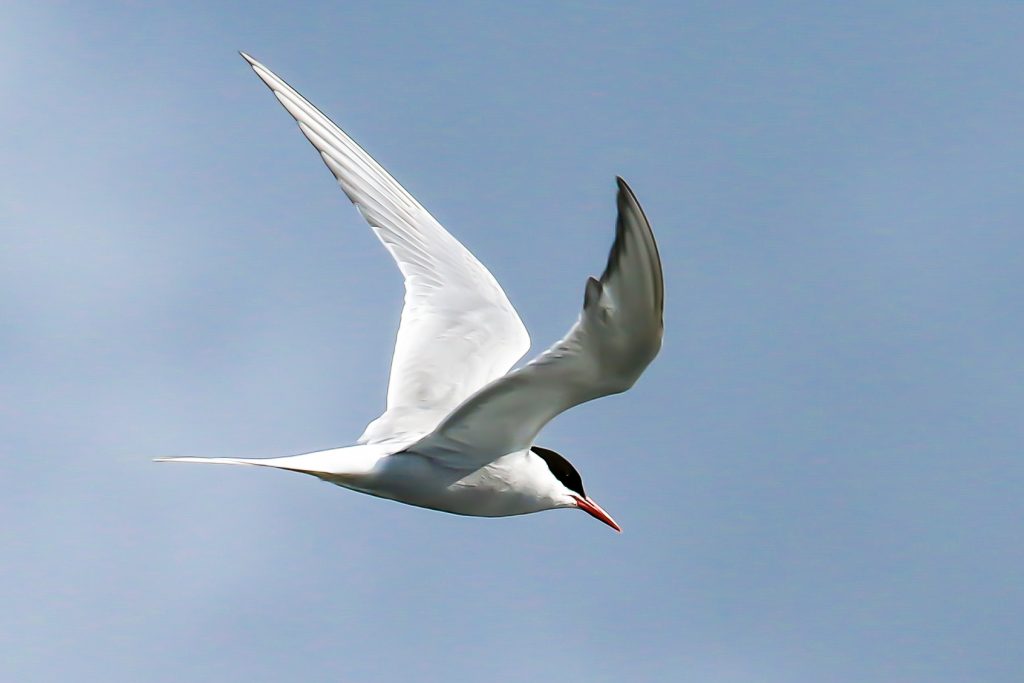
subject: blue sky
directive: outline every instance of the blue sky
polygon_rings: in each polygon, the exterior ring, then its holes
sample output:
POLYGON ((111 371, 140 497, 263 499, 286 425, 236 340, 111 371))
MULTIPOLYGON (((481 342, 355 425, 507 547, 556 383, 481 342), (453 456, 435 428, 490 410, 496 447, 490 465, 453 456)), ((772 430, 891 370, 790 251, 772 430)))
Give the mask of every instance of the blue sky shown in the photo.
POLYGON ((4 520, 0 548, 0 679, 24 681, 457 681, 1019 681, 1024 673, 1024 511, 1022 323, 1024 11, 1017 3, 314 3, 274 10, 259 3, 13 3, 0 7, 0 232, 0 514, 4 520), (540 440, 577 464, 589 491, 625 528, 619 536, 585 515, 562 511, 502 520, 467 519, 397 505, 278 472, 152 465, 157 455, 273 456, 349 444, 381 409, 402 291, 398 273, 289 118, 235 52, 241 48, 269 65, 347 129, 491 269, 523 316, 538 352, 565 331, 577 314, 586 275, 599 273, 612 237, 615 174, 628 178, 652 220, 666 265, 666 337, 662 354, 632 392, 577 408, 547 427, 540 440))

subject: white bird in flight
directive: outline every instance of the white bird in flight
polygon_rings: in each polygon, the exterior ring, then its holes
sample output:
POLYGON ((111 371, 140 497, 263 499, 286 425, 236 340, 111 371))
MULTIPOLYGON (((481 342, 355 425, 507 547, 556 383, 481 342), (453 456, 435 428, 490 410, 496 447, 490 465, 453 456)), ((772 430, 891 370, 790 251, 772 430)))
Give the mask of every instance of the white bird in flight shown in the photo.
POLYGON ((528 332, 491 273, 348 135, 269 69, 243 52, 243 57, 291 115, 336 178, 341 187, 394 258, 404 278, 406 294, 392 364, 385 412, 368 425, 356 445, 279 458, 158 458, 165 461, 264 466, 309 474, 346 488, 416 506, 463 515, 490 517, 510 516, 561 508, 581 509, 616 530, 622 529, 585 491, 579 473, 563 456, 533 443, 539 432, 553 417, 581 403, 629 389, 660 350, 663 331, 663 280, 661 263, 652 230, 630 187, 618 178, 616 235, 603 275, 587 279, 582 314, 566 336, 520 369, 509 370, 531 347, 528 332))

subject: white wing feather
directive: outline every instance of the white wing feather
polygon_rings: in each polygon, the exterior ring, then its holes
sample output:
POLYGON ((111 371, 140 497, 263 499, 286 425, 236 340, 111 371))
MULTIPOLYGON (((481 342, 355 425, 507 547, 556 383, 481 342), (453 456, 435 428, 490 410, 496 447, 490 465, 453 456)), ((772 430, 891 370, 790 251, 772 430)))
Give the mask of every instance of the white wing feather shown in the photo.
POLYGON ((589 279, 586 287, 584 307, 576 324, 564 338, 525 366, 498 379, 476 393, 440 423, 435 431, 406 449, 457 468, 476 469, 501 456, 529 448, 543 426, 560 413, 583 402, 629 389, 660 350, 663 331, 663 280, 661 263, 651 228, 630 188, 619 178, 617 235, 601 280, 589 279))
POLYGON ((405 303, 393 357, 385 413, 369 424, 359 443, 415 438, 431 431, 443 417, 474 392, 505 373, 531 346, 527 330, 491 273, 464 247, 450 235, 408 192, 341 129, 279 77, 257 61, 242 53, 257 75, 269 87, 319 153, 341 187, 394 258, 405 279, 405 303))

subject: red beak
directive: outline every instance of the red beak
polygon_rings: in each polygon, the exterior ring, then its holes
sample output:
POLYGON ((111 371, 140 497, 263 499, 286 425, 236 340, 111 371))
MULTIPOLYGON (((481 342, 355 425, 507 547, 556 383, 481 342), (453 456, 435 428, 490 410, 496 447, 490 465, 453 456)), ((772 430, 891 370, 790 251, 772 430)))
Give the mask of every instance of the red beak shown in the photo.
POLYGON ((622 531, 621 527, 595 502, 588 497, 583 498, 574 495, 578 508, 586 512, 600 521, 608 525, 618 532, 622 531))

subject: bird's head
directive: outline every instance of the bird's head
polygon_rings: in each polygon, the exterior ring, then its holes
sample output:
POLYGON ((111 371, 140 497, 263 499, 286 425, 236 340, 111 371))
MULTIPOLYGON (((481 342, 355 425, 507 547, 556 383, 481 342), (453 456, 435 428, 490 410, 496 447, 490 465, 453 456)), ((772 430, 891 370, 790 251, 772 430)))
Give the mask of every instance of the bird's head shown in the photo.
POLYGON ((549 449, 533 446, 530 450, 543 461, 554 480, 552 488, 559 507, 574 507, 582 510, 619 532, 621 528, 600 506, 586 495, 580 475, 573 465, 561 455, 549 449))

